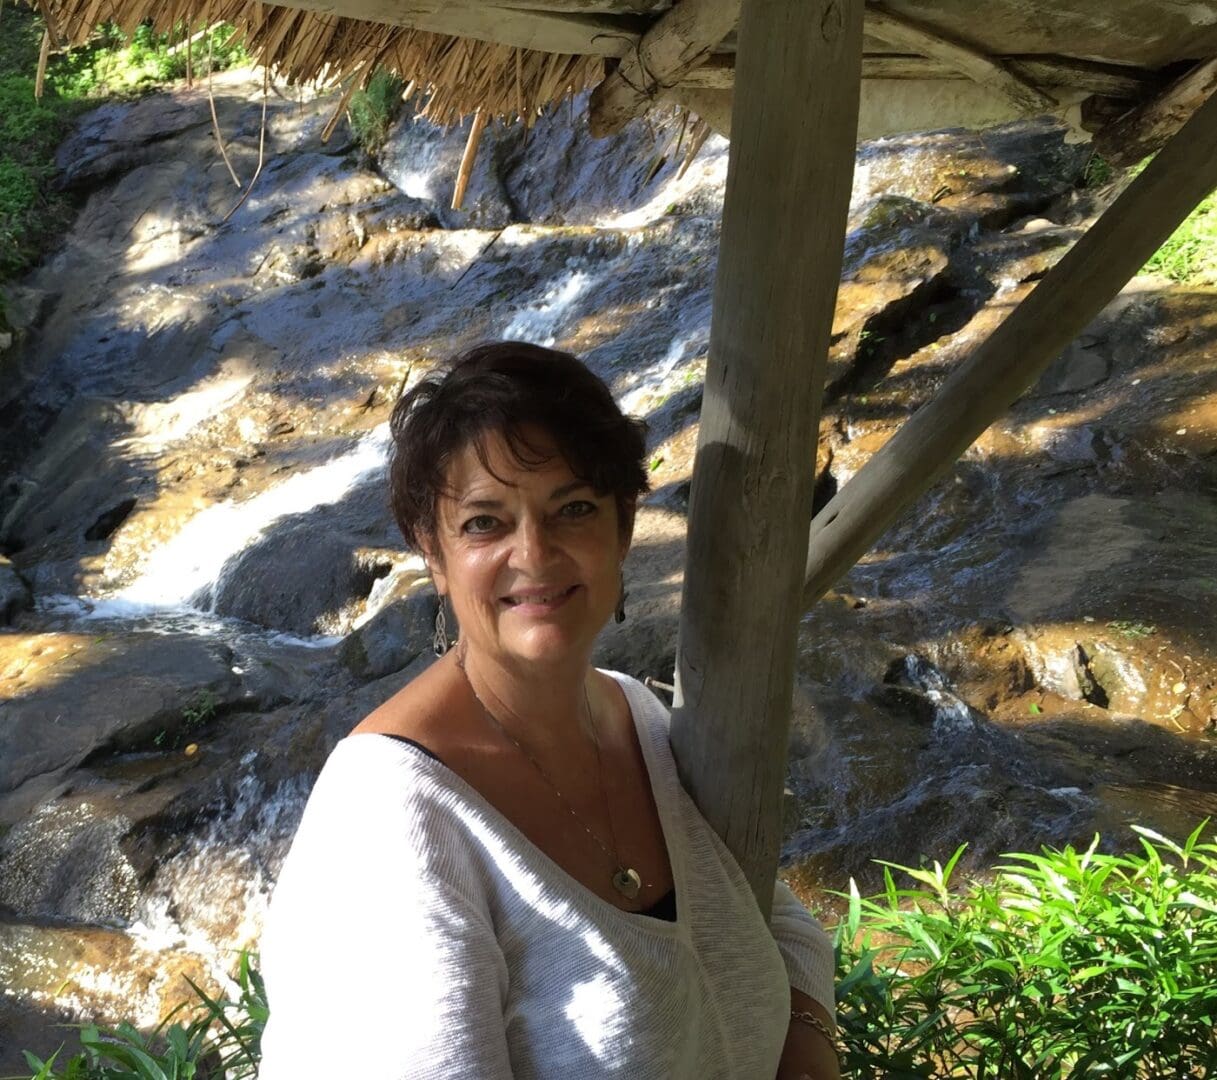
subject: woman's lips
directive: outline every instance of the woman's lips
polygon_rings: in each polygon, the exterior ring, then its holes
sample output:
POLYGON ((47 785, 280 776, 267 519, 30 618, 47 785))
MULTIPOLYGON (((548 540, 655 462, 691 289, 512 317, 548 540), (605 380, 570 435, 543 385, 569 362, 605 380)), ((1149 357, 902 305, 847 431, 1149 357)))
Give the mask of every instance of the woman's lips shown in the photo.
POLYGON ((510 609, 521 614, 543 614, 556 610, 567 602, 577 589, 577 584, 563 589, 551 589, 522 592, 503 598, 503 604, 510 609))

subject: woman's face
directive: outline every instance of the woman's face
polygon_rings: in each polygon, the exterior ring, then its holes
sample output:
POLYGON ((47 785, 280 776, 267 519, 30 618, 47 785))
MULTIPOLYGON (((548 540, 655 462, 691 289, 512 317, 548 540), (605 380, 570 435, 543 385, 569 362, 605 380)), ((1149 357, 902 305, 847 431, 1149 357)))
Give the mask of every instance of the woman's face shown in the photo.
POLYGON ((467 445, 451 462, 446 480, 451 495, 441 497, 437 511, 438 551, 427 555, 437 589, 449 597, 467 647, 509 667, 527 664, 587 663, 594 639, 616 607, 631 523, 622 529, 614 497, 599 495, 573 474, 565 459, 541 431, 525 430, 529 445, 548 456, 543 464, 526 468, 515 459, 501 433, 488 433, 484 442, 489 470, 480 463, 475 447, 467 445))

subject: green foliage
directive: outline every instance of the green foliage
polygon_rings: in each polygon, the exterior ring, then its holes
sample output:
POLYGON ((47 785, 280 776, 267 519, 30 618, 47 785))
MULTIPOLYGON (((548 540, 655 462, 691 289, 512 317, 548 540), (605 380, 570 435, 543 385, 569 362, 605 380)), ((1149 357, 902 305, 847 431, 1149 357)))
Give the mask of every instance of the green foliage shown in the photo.
POLYGON ((1144 268, 1145 271, 1159 273, 1179 283, 1217 285, 1217 191, 1204 200, 1151 258, 1144 268))
POLYGON ((53 103, 34 99, 34 78, 0 71, 0 282, 19 271, 30 261, 47 231, 59 222, 54 202, 43 193, 52 173, 55 148, 66 127, 65 113, 53 103))
POLYGON ((1089 849, 1008 855, 991 884, 973 883, 957 896, 948 887, 962 847, 944 868, 887 867, 885 892, 865 900, 852 890, 847 915, 837 929, 839 1019, 844 1045, 843 1074, 854 1079, 952 1077, 1050 1080, 1065 1077, 1211 1077, 1217 1068, 1217 845, 1199 842, 1207 821, 1181 845, 1141 828, 1142 853, 1106 856, 1097 852, 1098 837, 1089 849), (892 869, 914 880, 912 888, 897 887, 892 869))
MULTIPOLYGON (((171 43, 183 40, 186 27, 180 23, 172 35, 156 35, 147 24, 139 26, 129 40, 118 28, 103 24, 84 47, 50 57, 41 101, 33 96, 43 24, 38 15, 21 6, 5 9, 0 37, 0 284, 22 272, 41 256, 49 240, 67 224, 71 209, 66 200, 52 190, 55 150, 73 118, 105 97, 142 90, 185 75, 186 51, 170 52, 171 43)), ((247 61, 247 55, 229 27, 219 24, 192 46, 193 70, 201 76, 207 74, 209 38, 215 70, 247 61)))
POLYGON ((1157 626, 1129 620, 1112 620, 1107 623, 1108 628, 1125 637, 1132 639, 1151 636, 1157 632, 1157 626))
MULTIPOLYGON (((48 71, 48 84, 64 98, 74 100, 129 94, 185 77, 187 72, 186 27, 180 22, 170 34, 156 34, 148 23, 141 23, 129 38, 111 24, 101 25, 87 45, 62 56, 48 71)), ((231 26, 218 24, 189 46, 194 76, 205 77, 209 70, 218 71, 247 62, 249 57, 231 26)), ((202 27, 192 27, 192 34, 202 27)))
POLYGON ((403 83, 397 75, 384 69, 378 69, 372 75, 366 88, 353 94, 347 107, 347 117, 353 137, 367 153, 374 155, 380 150, 386 140, 393 121, 401 111, 403 83))
POLYGON ((58 1065, 62 1047, 45 1062, 28 1051, 24 1053, 34 1080, 244 1080, 257 1077, 261 1037, 268 1015, 264 985, 248 953, 242 952, 236 979, 240 991, 236 1001, 213 998, 188 979, 196 999, 179 1007, 146 1037, 127 1022, 106 1030, 88 1024, 79 1031, 82 1051, 58 1065), (174 1021, 175 1014, 187 1013, 186 1019, 174 1021))
POLYGON ((1111 163, 1096 151, 1091 154, 1083 171, 1081 184, 1085 188, 1096 188, 1105 186, 1113 180, 1116 174, 1111 163))

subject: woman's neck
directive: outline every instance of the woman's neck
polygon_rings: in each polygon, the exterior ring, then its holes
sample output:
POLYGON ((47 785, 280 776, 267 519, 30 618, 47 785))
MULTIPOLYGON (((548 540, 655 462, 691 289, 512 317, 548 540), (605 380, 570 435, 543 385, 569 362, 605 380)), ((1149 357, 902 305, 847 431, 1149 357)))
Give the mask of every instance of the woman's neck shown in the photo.
POLYGON ((463 669, 470 688, 477 699, 507 731, 532 747, 579 745, 598 736, 589 686, 591 675, 590 658, 582 657, 566 663, 551 665, 523 665, 509 668, 464 645, 458 645, 456 661, 463 669))

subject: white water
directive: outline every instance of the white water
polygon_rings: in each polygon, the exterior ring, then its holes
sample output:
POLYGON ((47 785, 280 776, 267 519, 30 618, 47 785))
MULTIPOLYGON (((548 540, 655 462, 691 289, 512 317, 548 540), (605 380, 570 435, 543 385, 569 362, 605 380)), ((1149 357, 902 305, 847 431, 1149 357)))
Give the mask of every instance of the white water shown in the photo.
POLYGON ((94 618, 132 618, 155 612, 186 612, 199 609, 200 598, 219 578, 225 564, 251 544, 279 519, 339 501, 354 487, 385 467, 390 439, 387 424, 382 424, 361 438, 352 449, 319 466, 301 472, 243 502, 227 501, 208 507, 192 517, 178 533, 151 555, 135 580, 112 595, 98 598, 46 597, 44 610, 71 612, 94 618))
MULTIPOLYGON (((182 948, 211 962, 218 978, 229 973, 235 965, 236 950, 254 946, 261 934, 273 882, 272 875, 284 857, 307 800, 309 784, 302 776, 269 790, 248 771, 237 782, 232 806, 211 820, 205 832, 192 834, 181 851, 160 866, 127 933, 144 948, 157 953, 182 948)), ((244 767, 251 765, 255 755, 251 753, 241 760, 244 767)))
POLYGON ((592 277, 581 270, 572 270, 569 274, 545 290, 540 299, 517 311, 503 330, 502 336, 504 340, 525 341, 548 347, 553 346, 565 321, 569 315, 574 304, 587 293, 592 283, 592 277))
POLYGON ((626 384, 628 388, 620 395, 618 403, 621 410, 628 415, 645 415, 654 400, 668 396, 684 376, 684 372, 677 372, 677 368, 684 362, 706 351, 708 347, 708 328, 701 328, 693 332, 675 338, 662 360, 639 372, 632 373, 626 384))

